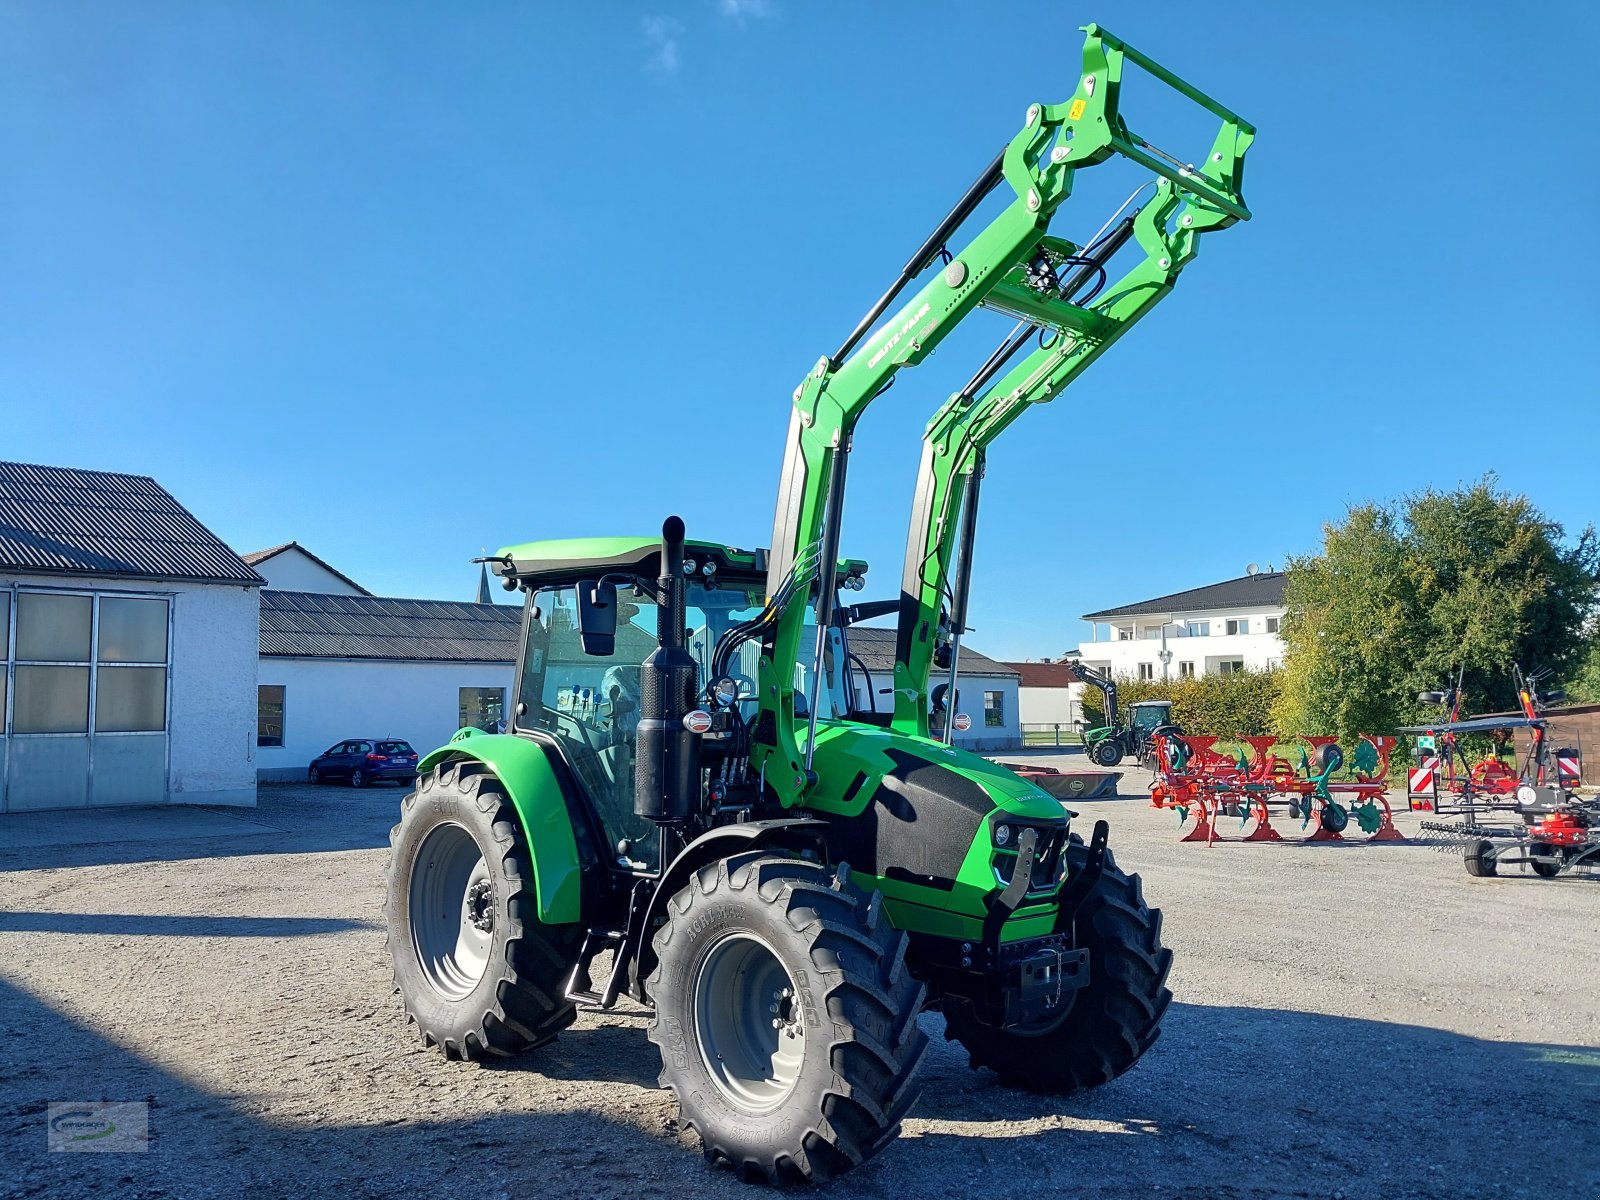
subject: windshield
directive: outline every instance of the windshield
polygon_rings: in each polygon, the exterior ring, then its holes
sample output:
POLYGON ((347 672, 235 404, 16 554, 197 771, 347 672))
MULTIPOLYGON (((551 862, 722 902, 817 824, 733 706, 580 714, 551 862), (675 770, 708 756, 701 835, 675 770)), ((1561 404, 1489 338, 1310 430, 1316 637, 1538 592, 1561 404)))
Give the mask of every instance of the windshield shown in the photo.
POLYGON ((1168 723, 1168 715, 1170 711, 1170 706, 1164 705, 1140 706, 1132 708, 1132 723, 1134 728, 1142 732, 1147 732, 1161 725, 1168 723))
MULTIPOLYGON (((656 826, 633 814, 634 744, 640 713, 640 666, 657 645, 657 607, 650 595, 624 584, 618 587, 618 621, 613 654, 606 656, 587 655, 580 644, 576 586, 546 588, 531 595, 516 718, 517 728, 542 731, 557 738, 601 816, 607 839, 622 859, 655 865, 656 826)), ((729 630, 755 618, 765 605, 764 587, 758 583, 717 583, 697 580, 689 585, 686 600, 686 646, 698 665, 697 691, 704 692, 718 639, 729 630)), ((833 631, 824 660, 824 685, 819 696, 819 717, 845 712, 845 658, 841 633, 833 631)), ((745 640, 734 653, 728 670, 741 682, 741 716, 749 720, 755 712, 755 683, 761 651, 759 639, 745 640)), ((797 716, 804 720, 816 637, 814 624, 807 624, 795 678, 797 716)))
POLYGON ((391 755, 409 755, 413 753, 412 747, 407 742, 401 741, 381 741, 376 744, 376 752, 391 755))

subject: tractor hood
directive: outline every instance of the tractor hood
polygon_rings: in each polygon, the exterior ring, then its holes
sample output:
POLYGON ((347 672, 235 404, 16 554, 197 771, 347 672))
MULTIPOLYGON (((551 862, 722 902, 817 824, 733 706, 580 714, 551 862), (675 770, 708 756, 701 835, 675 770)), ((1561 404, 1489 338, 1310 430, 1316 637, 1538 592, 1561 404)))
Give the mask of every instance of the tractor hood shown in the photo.
POLYGON ((929 739, 848 721, 820 722, 813 766, 819 781, 804 805, 835 826, 832 841, 841 859, 893 898, 967 918, 984 914, 984 899, 997 888, 996 871, 1014 863, 1018 830, 1033 826, 1041 848, 1041 869, 1053 877, 1055 862, 1065 844, 1067 817, 1063 804, 1042 789, 982 757, 929 739))

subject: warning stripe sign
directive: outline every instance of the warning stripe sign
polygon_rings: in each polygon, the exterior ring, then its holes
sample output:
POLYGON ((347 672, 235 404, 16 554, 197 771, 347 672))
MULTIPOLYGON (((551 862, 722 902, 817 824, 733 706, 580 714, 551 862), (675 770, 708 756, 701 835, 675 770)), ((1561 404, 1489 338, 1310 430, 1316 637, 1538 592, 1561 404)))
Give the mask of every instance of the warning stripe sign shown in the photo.
POLYGON ((1431 811, 1433 807, 1433 799, 1437 794, 1437 776, 1440 760, 1434 755, 1422 759, 1419 767, 1408 770, 1408 793, 1409 807, 1413 810, 1431 811))
POLYGON ((1581 763, 1579 758, 1575 755, 1558 754, 1557 758, 1558 776, 1563 779, 1577 780, 1581 779, 1581 763))

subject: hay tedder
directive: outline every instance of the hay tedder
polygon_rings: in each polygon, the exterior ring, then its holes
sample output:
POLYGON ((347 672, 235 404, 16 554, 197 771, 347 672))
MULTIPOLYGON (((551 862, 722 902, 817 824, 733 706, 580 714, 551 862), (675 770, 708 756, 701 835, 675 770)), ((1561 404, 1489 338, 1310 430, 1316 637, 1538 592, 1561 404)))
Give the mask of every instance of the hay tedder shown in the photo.
POLYGON ((1551 749, 1546 705, 1565 698, 1561 691, 1538 691, 1539 673, 1526 673, 1513 666, 1521 715, 1459 719, 1460 685, 1442 693, 1425 693, 1419 698, 1443 704, 1449 719, 1400 731, 1415 736, 1434 752, 1433 762, 1441 773, 1429 782, 1433 796, 1412 785, 1411 806, 1460 817, 1457 822, 1424 821, 1422 830, 1444 836, 1446 846, 1460 845, 1467 874, 1477 877, 1494 877, 1502 866, 1525 865, 1538 877, 1548 879, 1582 868, 1600 869, 1600 801, 1578 797, 1582 762, 1576 748, 1551 749), (1516 772, 1509 769, 1495 752, 1474 763, 1465 749, 1463 738, 1486 734, 1496 746, 1516 730, 1526 730, 1529 745, 1516 772))
POLYGON ((1278 739, 1271 735, 1238 738, 1250 750, 1233 757, 1213 750, 1218 737, 1166 733, 1156 740, 1156 774, 1151 786, 1152 806, 1175 811, 1185 830, 1181 842, 1274 842, 1286 840, 1272 822, 1275 808, 1289 821, 1298 820, 1301 830, 1313 829, 1303 840, 1310 842, 1342 841, 1351 822, 1373 842, 1406 840, 1394 825, 1385 790, 1394 738, 1362 734, 1348 764, 1335 737, 1302 736, 1298 765, 1273 752, 1278 739), (1220 823, 1227 819, 1238 819, 1237 833, 1224 834, 1220 823))

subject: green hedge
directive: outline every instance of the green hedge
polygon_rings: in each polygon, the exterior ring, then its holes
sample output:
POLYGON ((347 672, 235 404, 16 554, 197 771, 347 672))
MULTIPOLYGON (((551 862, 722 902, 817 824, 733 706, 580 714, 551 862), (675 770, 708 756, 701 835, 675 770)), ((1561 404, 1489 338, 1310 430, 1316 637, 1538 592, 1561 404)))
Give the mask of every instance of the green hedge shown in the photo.
MULTIPOLYGON (((1224 736, 1273 734, 1272 710, 1279 696, 1280 671, 1249 671, 1226 675, 1209 675, 1166 681, 1118 680, 1119 704, 1124 707, 1139 700, 1166 699, 1173 702, 1173 720, 1191 732, 1224 736)), ((1103 698, 1099 690, 1089 685, 1083 693, 1084 718, 1090 728, 1104 724, 1103 698)))

